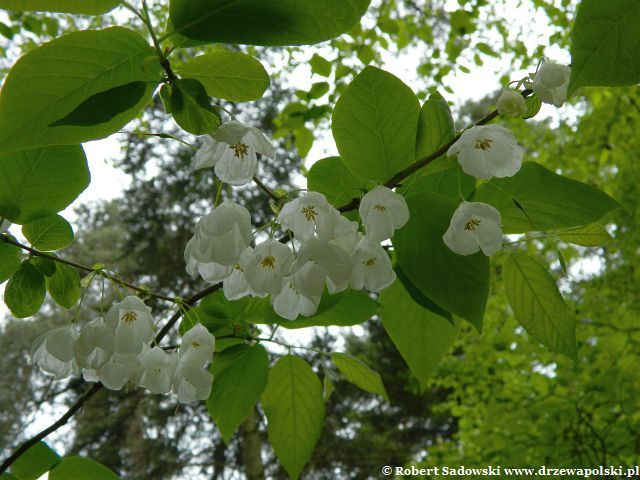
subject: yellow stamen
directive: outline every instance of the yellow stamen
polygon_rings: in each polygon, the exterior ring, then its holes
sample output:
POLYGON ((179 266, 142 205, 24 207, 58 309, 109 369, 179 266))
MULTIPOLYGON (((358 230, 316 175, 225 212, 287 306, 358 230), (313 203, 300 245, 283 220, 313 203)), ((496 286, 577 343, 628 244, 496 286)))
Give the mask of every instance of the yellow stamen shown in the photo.
POLYGON ((475 145, 475 149, 479 149, 485 151, 489 150, 493 141, 494 140, 483 138, 485 139, 477 139, 475 145))
POLYGON ((307 206, 302 209, 301 212, 305 217, 307 221, 315 221, 316 218, 318 214, 313 206, 307 206))
POLYGON ((133 312, 129 312, 125 313, 122 317, 122 319, 128 326, 137 320, 137 313, 133 312))
POLYGON ((380 204, 376 204, 374 207, 374 209, 382 213, 387 209, 386 207, 380 204))
POLYGON ((201 346, 201 344, 195 341, 190 345, 194 348, 197 348, 201 346))
POLYGON ((237 158, 245 159, 244 158, 248 153, 248 147, 247 145, 240 142, 237 143, 229 146, 234 152, 234 156, 237 158))
POLYGON ((471 231, 471 232, 475 231, 477 227, 481 222, 482 221, 472 218, 464 225, 464 230, 471 231))
POLYGON ((371 258, 365 262, 364 263, 365 265, 371 267, 369 266, 374 266, 376 263, 376 259, 377 258, 373 257, 371 258))
POLYGON ((262 259, 261 264, 262 267, 274 269, 275 262, 275 258, 272 256, 266 256, 266 257, 262 259))

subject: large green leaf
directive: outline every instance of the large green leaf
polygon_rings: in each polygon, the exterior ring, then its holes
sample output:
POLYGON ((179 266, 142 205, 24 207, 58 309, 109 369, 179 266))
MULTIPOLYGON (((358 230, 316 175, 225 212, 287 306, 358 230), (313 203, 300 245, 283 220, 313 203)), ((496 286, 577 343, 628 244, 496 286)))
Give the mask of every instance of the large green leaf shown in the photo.
POLYGON ((344 162, 357 178, 363 181, 371 180, 383 183, 415 161, 416 134, 420 109, 419 101, 411 89, 396 77, 389 73, 374 67, 367 67, 352 82, 337 102, 332 119, 332 129, 338 150, 344 162))
POLYGON ((396 281, 393 285, 386 289, 381 294, 380 301, 383 306, 381 316, 384 328, 412 372, 418 380, 422 390, 426 389, 429 380, 434 374, 442 358, 452 346, 458 336, 458 328, 442 317, 422 307, 415 302, 400 282, 396 281))
POLYGON ((64 218, 56 214, 50 216, 44 217, 23 226, 22 231, 24 236, 31 244, 35 248, 42 251, 51 251, 61 249, 71 244, 74 238, 74 234, 71 226, 64 218))
POLYGON ((596 223, 589 225, 569 230, 558 235, 563 241, 586 247, 595 247, 604 245, 608 243, 613 239, 604 227, 596 223))
POLYGON ((334 353, 330 356, 337 369, 345 376, 346 380, 365 391, 379 395, 388 400, 386 391, 380 375, 369 367, 362 361, 350 355, 342 353, 334 353))
POLYGON ((227 349, 215 355, 211 369, 214 378, 211 395, 207 401, 207 407, 210 415, 215 422, 219 429, 224 441, 228 443, 234 432, 247 417, 255 406, 264 390, 267 384, 268 372, 268 354, 262 345, 251 346, 243 344, 227 349))
POLYGON ((121 0, 27 0, 0 0, 0 9, 5 9, 15 11, 42 11, 96 15, 105 13, 116 7, 121 0))
POLYGON ((14 223, 25 224, 46 216, 54 214, 64 209, 88 186, 90 179, 86 157, 81 146, 53 146, 0 155, 0 215, 14 223))
POLYGON ((463 171, 455 161, 452 166, 448 160, 437 167, 447 164, 451 166, 445 169, 425 169, 423 175, 418 176, 405 187, 399 190, 405 194, 423 192, 430 192, 451 198, 453 200, 459 200, 461 194, 465 198, 469 198, 475 190, 476 182, 474 178, 463 171))
POLYGON ((321 383, 309 364, 303 359, 287 354, 279 360, 270 371, 267 386, 262 396, 262 406, 268 422, 267 428, 269 440, 278 458, 292 479, 297 479, 304 466, 310 459, 321 433, 324 417, 324 403, 321 383))
POLYGON ((111 470, 105 466, 88 458, 78 457, 73 456, 71 457, 65 457, 49 474, 49 480, 118 480, 119 477, 111 470))
POLYGON ((122 27, 112 27, 102 30, 93 30, 73 32, 41 45, 20 58, 10 70, 0 94, 0 151, 12 151, 51 145, 68 145, 103 138, 118 130, 135 117, 149 100, 160 79, 161 66, 155 57, 155 52, 139 34, 122 27), (144 82, 148 84, 145 94, 130 108, 113 116, 110 120, 92 125, 75 126, 71 125, 51 126, 55 122, 62 120, 91 97, 131 82, 144 82))
POLYGON ((170 110, 177 124, 186 131, 196 135, 200 135, 212 133, 218 128, 221 123, 221 119, 219 113, 211 104, 210 100, 204 87, 198 80, 187 78, 174 81, 171 86, 170 105, 170 110))
POLYGON ((518 321, 530 335, 553 351, 565 354, 573 360, 577 360, 577 350, 575 334, 576 319, 573 312, 564 301, 553 278, 537 260, 517 251, 512 251, 508 257, 504 267, 504 282, 509 302, 518 321))
POLYGON ((583 183, 556 174, 534 162, 526 162, 515 176, 511 177, 491 180, 478 188, 473 200, 490 204, 500 211, 504 233, 516 233, 582 226, 593 223, 608 213, 620 207, 618 203, 602 191, 583 183))
POLYGON ((456 133, 454 122, 450 109, 446 101, 442 95, 435 91, 423 105, 420 112, 418 127, 416 147, 416 160, 421 159, 433 153, 453 139, 456 133))
POLYGON ((457 202, 441 195, 428 192, 420 192, 406 197, 411 216, 409 221, 403 228, 396 231, 393 241, 399 264, 412 283, 430 299, 445 310, 461 317, 473 324, 478 331, 482 331, 482 322, 489 289, 490 270, 488 258, 480 252, 470 256, 462 256, 453 252, 444 244, 442 237, 449 225, 453 213, 458 206, 457 202))
POLYGON ((46 285, 50 295, 57 304, 65 308, 69 309, 73 307, 79 299, 81 294, 81 280, 77 271, 73 268, 67 265, 60 263, 55 263, 56 269, 53 275, 46 277, 46 285))
POLYGON ((290 45, 315 44, 335 37, 351 29, 363 15, 368 7, 370 0, 170 0, 170 17, 175 31, 193 39, 219 43, 280 46, 290 45))
POLYGON ((268 74, 260 62, 252 56, 243 53, 224 50, 221 50, 195 57, 187 61, 176 70, 185 77, 193 78, 201 82, 209 96, 234 101, 247 101, 261 98, 264 92, 269 85, 270 81, 268 74))
POLYGON ((9 279, 20 267, 20 254, 21 250, 15 246, 4 242, 0 240, 0 283, 2 283, 9 279))
POLYGON ((348 203, 354 198, 359 198, 361 194, 360 188, 364 186, 350 171, 340 157, 329 157, 320 160, 313 164, 309 172, 307 179, 307 185, 310 190, 316 191, 325 195, 327 199, 333 206, 338 207, 348 203))
POLYGON ((15 317, 24 318, 31 316, 38 312, 44 301, 46 293, 45 277, 37 268, 27 261, 24 261, 20 267, 8 282, 5 289, 4 298, 5 303, 15 317))
POLYGON ((16 476, 19 480, 36 480, 60 462, 60 458, 45 442, 38 442, 30 448, 17 459, 11 468, 11 473, 16 476))
POLYGON ((640 84, 640 63, 637 58, 640 50, 640 3, 636 0, 617 0, 613 2, 605 2, 601 0, 582 0, 579 6, 572 34, 571 49, 572 60, 571 64, 572 72, 569 89, 571 93, 581 86, 618 86, 640 84))

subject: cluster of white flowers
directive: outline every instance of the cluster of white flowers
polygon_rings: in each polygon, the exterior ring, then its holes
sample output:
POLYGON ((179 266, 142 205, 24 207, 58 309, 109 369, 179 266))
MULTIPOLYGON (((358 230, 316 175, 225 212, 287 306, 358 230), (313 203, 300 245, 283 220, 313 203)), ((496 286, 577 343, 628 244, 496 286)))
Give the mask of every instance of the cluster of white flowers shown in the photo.
POLYGON ((150 310, 139 297, 128 296, 121 302, 113 305, 104 317, 98 317, 82 326, 79 331, 74 324, 48 331, 41 335, 33 342, 31 354, 34 363, 57 379, 65 378, 82 370, 83 378, 89 382, 100 382, 108 389, 119 390, 127 385, 140 386, 156 394, 176 393, 180 402, 185 403, 207 399, 210 393, 213 377, 205 368, 213 356, 215 341, 214 336, 199 323, 185 333, 179 350, 168 352, 158 346, 150 347, 154 337, 154 326, 150 310))
POLYGON ((360 212, 365 234, 359 233, 359 224, 344 217, 330 205, 324 195, 311 191, 283 206, 276 219, 283 230, 292 232, 294 240, 288 245, 271 238, 251 247, 252 239, 250 214, 245 208, 228 199, 198 221, 195 232, 185 248, 186 271, 194 278, 199 274, 208 283, 223 282, 223 291, 227 299, 234 300, 250 295, 263 297, 269 295, 275 311, 283 317, 294 321, 299 315, 310 316, 316 313, 325 285, 331 295, 349 287, 376 292, 388 287, 396 278, 388 255, 381 243, 393 236, 394 230, 402 227, 409 220, 409 211, 404 198, 385 186, 378 186, 364 196, 360 205, 360 212))
MULTIPOLYGON (((463 172, 480 179, 502 178, 515 175, 521 168, 524 150, 517 142, 512 132, 499 125, 492 125, 475 126, 463 132, 459 139, 449 148, 447 155, 456 155, 463 172)), ((452 217, 449 227, 443 236, 443 241, 454 252, 461 255, 471 255, 481 250, 487 257, 500 250, 502 246, 501 218, 499 211, 492 206, 484 203, 462 201, 452 217)), ((567 91, 570 78, 570 67, 547 61, 539 68, 532 82, 532 89, 542 102, 560 107, 567 100, 567 91)), ((514 90, 506 89, 498 101, 498 110, 500 114, 510 116, 522 116, 526 111, 526 104, 522 95, 514 90)))

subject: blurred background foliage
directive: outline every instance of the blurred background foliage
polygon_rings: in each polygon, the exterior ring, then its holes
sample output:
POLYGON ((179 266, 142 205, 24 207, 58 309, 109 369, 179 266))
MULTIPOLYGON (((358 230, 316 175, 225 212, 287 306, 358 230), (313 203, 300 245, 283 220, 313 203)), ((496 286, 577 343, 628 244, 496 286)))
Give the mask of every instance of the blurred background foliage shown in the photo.
MULTIPOLYGON (((378 478, 381 465, 450 465, 557 466, 632 465, 640 460, 640 377, 637 352, 640 341, 637 200, 640 193, 638 88, 584 90, 560 115, 506 122, 527 151, 527 156, 552 169, 605 190, 625 206, 606 226, 615 239, 605 247, 591 249, 569 245, 550 238, 517 244, 549 262, 578 315, 579 364, 548 352, 518 327, 506 303, 500 280, 501 256, 494 257, 494 281, 482 336, 464 326, 455 347, 445 356, 423 394, 376 317, 359 329, 315 329, 311 346, 324 350, 340 349, 357 356, 381 374, 390 397, 389 404, 340 380, 328 404, 323 435, 303 478, 378 478)), ((243 121, 257 125, 278 140, 278 160, 262 162, 260 176, 269 187, 291 189, 301 180, 292 173, 300 170, 314 142, 326 141, 332 105, 356 73, 369 63, 384 67, 392 56, 409 60, 417 82, 411 85, 423 98, 437 87, 451 98, 474 98, 456 107, 458 129, 492 109, 500 88, 513 70, 531 71, 548 48, 566 49, 577 1, 375 0, 359 28, 319 47, 247 48, 266 65, 273 81, 264 98, 249 104, 223 104, 243 121), (450 91, 451 72, 472 72, 497 58, 503 68, 495 77, 496 92, 484 98, 475 97, 472 82, 463 96, 450 91), (290 76, 307 64, 306 90, 297 86, 290 76), (532 35, 528 24, 543 21, 549 25, 543 37, 532 35), (529 11, 532 16, 515 29, 510 14, 529 11)), ((122 155, 109 159, 132 179, 116 200, 80 205, 76 211, 77 240, 63 255, 85 264, 104 263, 128 280, 148 285, 151 289, 185 296, 204 285, 185 274, 182 252, 197 219, 209 209, 217 188, 211 172, 192 172, 193 150, 172 140, 121 133, 122 155)), ((266 443, 265 424, 257 412, 225 446, 203 404, 179 407, 172 399, 139 392, 101 392, 77 415, 68 430, 53 437, 55 446, 67 452, 86 454, 130 479, 216 478, 287 478, 266 443)), ((68 321, 71 314, 51 305, 31 320, 6 319, 1 323, 0 456, 5 456, 38 422, 68 405, 87 387, 79 380, 55 383, 30 367, 28 355, 31 341, 41 332, 68 321)), ((63 15, 9 13, 0 18, 0 67, 4 74, 17 56, 48 39, 74 29, 97 28, 129 21, 130 16, 116 9, 111 16, 78 19, 63 15)), ((156 100, 128 131, 177 132, 156 100)), ((259 226, 270 213, 268 199, 255 189, 237 190, 259 226)), ((91 318, 100 308, 100 297, 86 300, 82 315, 91 318)), ((167 18, 165 2, 152 3, 156 19, 167 18)), ((322 376, 322 361, 313 353, 307 357, 322 376)), ((164 305, 151 303, 159 319, 167 315, 164 305)), ((202 50, 179 50, 185 57, 202 50)))

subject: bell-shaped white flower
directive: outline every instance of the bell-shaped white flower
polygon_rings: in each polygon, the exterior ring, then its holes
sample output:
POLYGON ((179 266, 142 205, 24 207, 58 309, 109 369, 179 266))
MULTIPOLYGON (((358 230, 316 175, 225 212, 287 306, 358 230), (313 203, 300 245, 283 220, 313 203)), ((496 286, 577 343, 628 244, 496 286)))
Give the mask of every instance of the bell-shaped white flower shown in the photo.
POLYGON ((156 346, 144 353, 141 357, 141 363, 143 372, 138 385, 147 389, 156 394, 164 394, 168 393, 172 390, 173 382, 178 363, 178 357, 176 353, 167 353, 161 348, 156 346))
POLYGON ((279 293, 282 288, 284 277, 288 277, 291 271, 294 259, 293 253, 289 247, 273 239, 270 239, 256 246, 251 256, 247 261, 244 269, 245 277, 253 292, 260 294, 267 293, 273 295, 279 293))
POLYGON ((340 215, 338 211, 330 205, 323 194, 316 192, 310 191, 303 196, 285 204, 280 211, 278 215, 278 220, 284 229, 291 230, 296 238, 303 242, 311 238, 317 233, 318 237, 324 240, 328 240, 334 228, 337 219, 340 215))
POLYGON ((409 210, 404 197, 394 192, 386 186, 378 186, 364 195, 360 203, 359 211, 365 230, 366 237, 375 242, 381 242, 393 237, 394 230, 400 228, 406 224, 409 219, 409 210))
POLYGON ((215 337, 202 324, 198 323, 184 334, 181 345, 179 349, 179 357, 181 366, 187 366, 196 368, 203 367, 212 360, 213 355, 215 348, 215 337))
POLYGON ((197 260, 193 255, 192 251, 196 241, 195 237, 192 237, 187 243, 185 248, 184 257, 186 265, 186 271, 194 280, 199 274, 207 283, 214 284, 219 283, 229 276, 233 270, 233 266, 229 265, 224 265, 214 262, 208 262, 204 263, 197 260))
POLYGON ((524 98, 518 91, 511 89, 505 89, 502 93, 497 102, 497 109, 500 115, 512 117, 519 117, 524 115, 528 109, 524 98))
POLYGON ((337 219, 333 232, 329 240, 330 243, 338 246, 350 254, 355 250, 363 235, 359 231, 359 226, 358 222, 352 221, 341 215, 337 219))
POLYGON ((210 396, 213 377, 210 373, 203 369, 186 366, 179 366, 176 372, 173 390, 178 396, 179 403, 191 403, 200 400, 206 400, 210 396))
POLYGON ((232 273, 223 280, 223 293, 228 300, 237 300, 246 296, 252 293, 251 288, 246 278, 244 270, 246 263, 253 253, 253 248, 249 247, 241 254, 239 261, 233 267, 232 273))
POLYGON ((379 243, 371 241, 365 237, 360 242, 353 255, 352 271, 350 281, 351 287, 358 290, 363 289, 373 292, 378 292, 392 284, 396 280, 396 275, 392 267, 391 261, 387 253, 379 243))
POLYGON ((133 385, 138 384, 144 371, 142 365, 141 359, 142 355, 127 357, 114 355, 97 370, 95 375, 106 388, 112 390, 119 390, 129 383, 133 385))
POLYGON ((235 121, 231 121, 220 126, 206 141, 195 156, 195 169, 214 166, 214 171, 221 181, 234 185, 243 185, 249 182, 255 176, 257 169, 257 153, 273 158, 275 154, 275 149, 265 135, 256 128, 235 121))
POLYGON ((74 345, 76 363, 83 369, 96 370, 106 362, 113 353, 114 347, 114 339, 115 333, 114 329, 109 328, 102 317, 98 317, 84 325, 80 330, 80 334, 74 345))
POLYGON ((323 241, 317 238, 313 238, 302 244, 298 253, 293 281, 298 291, 310 296, 321 295, 324 287, 325 280, 329 280, 333 285, 342 285, 348 282, 351 274, 351 256, 347 251, 337 244, 323 241))
POLYGON ((443 237, 444 243, 454 252, 461 255, 471 255, 481 249, 485 255, 489 256, 497 252, 502 246, 501 216, 498 210, 488 204, 477 202, 472 203, 463 201, 453 214, 449 227, 443 237))
POLYGON ((68 377, 77 370, 75 359, 74 345, 78 335, 72 324, 67 326, 54 329, 46 332, 35 339, 32 345, 31 352, 32 361, 39 366, 42 370, 55 376, 56 379, 62 379, 68 377))
MULTIPOLYGON (((215 263, 225 266, 232 266, 237 262, 241 254, 249 245, 252 239, 250 214, 247 209, 237 204, 228 198, 210 213, 201 218, 196 226, 193 241, 188 243, 185 249, 185 257, 188 267, 193 270, 192 258, 201 263, 215 263)), ((196 264, 197 269, 200 264, 196 264)))
POLYGON ((568 66, 549 61, 545 61, 538 70, 532 82, 532 89, 539 99, 544 103, 552 104, 557 107, 561 107, 567 99, 568 88, 571 75, 571 68, 568 66))
POLYGON ((461 136, 448 150, 447 155, 456 155, 463 170, 468 174, 477 178, 486 179, 493 177, 509 177, 515 175, 521 167, 524 150, 517 142, 512 132, 500 125, 492 124, 491 125, 475 126, 463 132, 461 136))
POLYGON ((114 305, 107 314, 106 322, 108 327, 112 329, 115 323, 114 354, 134 356, 142 352, 144 346, 150 342, 153 338, 154 332, 154 326, 151 314, 151 308, 146 306, 142 300, 135 296, 127 296, 123 301, 114 305))
MULTIPOLYGON (((278 294, 271 297, 271 302, 275 312, 282 317, 290 320, 294 320, 300 315, 309 317, 315 314, 321 299, 321 295, 306 295, 301 293, 296 287, 293 277, 285 279, 284 286, 278 294)), ((323 288, 324 279, 321 285, 323 288)))

